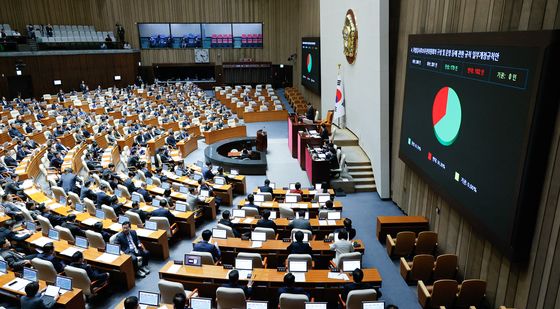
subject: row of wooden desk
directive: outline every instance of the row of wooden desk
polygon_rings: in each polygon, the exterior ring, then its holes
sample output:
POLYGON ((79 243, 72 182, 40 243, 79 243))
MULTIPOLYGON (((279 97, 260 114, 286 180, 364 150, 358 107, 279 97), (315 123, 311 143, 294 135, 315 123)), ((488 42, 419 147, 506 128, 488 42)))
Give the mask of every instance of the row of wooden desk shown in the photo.
POLYGON ((207 131, 203 132, 206 144, 209 145, 219 141, 231 138, 242 137, 247 137, 246 126, 242 125, 237 126, 225 128, 213 131, 207 131))

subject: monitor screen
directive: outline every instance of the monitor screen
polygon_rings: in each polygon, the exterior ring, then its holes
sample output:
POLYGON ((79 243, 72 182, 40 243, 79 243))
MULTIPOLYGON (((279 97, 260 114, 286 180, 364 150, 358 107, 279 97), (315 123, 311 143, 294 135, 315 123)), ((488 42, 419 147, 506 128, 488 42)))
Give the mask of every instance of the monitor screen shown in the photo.
POLYGON ((118 222, 119 224, 123 224, 124 222, 128 222, 129 220, 130 219, 126 216, 120 215, 118 217, 118 222))
POLYGON ((33 232, 35 232, 37 227, 37 226, 34 222, 26 221, 25 223, 25 227, 28 231, 33 232))
POLYGON ((120 255, 120 247, 117 245, 110 244, 106 244, 106 248, 105 252, 111 254, 116 255, 120 255))
POLYGON ((295 183, 290 183, 289 186, 289 190, 295 190, 296 188, 295 183))
POLYGON ((176 202, 175 206, 175 210, 181 212, 186 212, 187 210, 187 204, 180 202, 176 202))
POLYGON ((211 309, 212 307, 212 299, 208 298, 192 297, 190 300, 190 305, 192 309, 211 309))
POLYGON ((251 240, 254 241, 266 241, 266 233, 262 232, 256 232, 252 231, 251 234, 251 240))
POLYGON ((285 200, 286 203, 297 203, 298 201, 298 196, 296 195, 286 195, 285 200))
POLYGON ((318 202, 321 203, 326 203, 329 199, 330 201, 330 195, 319 195, 318 198, 318 202))
POLYGON ((239 175, 239 171, 235 169, 231 169, 230 172, 230 174, 235 176, 238 175, 239 175))
POLYGON ((135 202, 139 202, 141 201, 140 196, 136 194, 132 194, 131 197, 132 201, 135 202))
MULTIPOLYGON (((308 242, 309 240, 309 234, 305 233, 303 233, 303 242, 308 242)), ((294 242, 296 241, 295 234, 297 233, 293 233, 292 236, 294 237, 292 237, 294 242)))
POLYGON ((0 260, 0 273, 5 274, 7 273, 7 263, 4 261, 0 260))
POLYGON ((72 290, 72 279, 69 277, 68 277, 57 275, 56 278, 55 285, 61 289, 64 290, 72 290))
POLYGON ((345 272, 353 272, 355 269, 360 268, 361 268, 361 260, 344 260, 342 264, 343 264, 342 271, 345 272))
POLYGON ((119 191, 118 189, 114 191, 116 196, 119 198, 123 197, 122 196, 122 193, 120 189, 119 191))
POLYGON ((179 170, 176 170, 175 174, 180 177, 184 176, 183 175, 183 171, 178 169, 179 170))
POLYGON ((31 281, 37 281, 37 270, 32 269, 27 267, 24 267, 23 270, 23 279, 25 279, 31 281))
POLYGON ((105 214, 103 210, 97 209, 95 213, 95 217, 96 217, 103 220, 105 219, 105 214))
POLYGON ((192 175, 192 178, 196 181, 200 180, 201 178, 202 180, 202 175, 197 174, 193 174, 195 175, 192 175))
POLYGON ((226 230, 214 228, 213 230, 212 228, 212 237, 215 238, 222 239, 226 239, 227 237, 227 232, 226 230))
POLYGON ((289 266, 288 268, 290 272, 307 272, 308 268, 307 270, 308 265, 307 261, 295 261, 291 260, 293 261, 289 261, 289 266))
POLYGON ((233 209, 232 212, 232 216, 235 218, 245 218, 246 215, 245 210, 241 209, 233 209))
POLYGON ((76 204, 75 206, 75 210, 78 212, 84 212, 85 208, 86 207, 82 204, 76 204))
POLYGON ((554 119, 546 113, 557 107, 557 100, 550 97, 547 93, 557 93, 556 89, 547 90, 545 70, 553 70, 548 64, 549 47, 556 44, 557 36, 544 32, 479 33, 420 35, 409 35, 399 151, 399 157, 466 219, 499 248, 509 254, 527 256, 531 243, 546 163, 554 119))
POLYGON ((67 201, 65 197, 64 196, 60 196, 59 199, 59 203, 63 205, 66 205, 67 203, 67 201))
POLYGON ((305 309, 327 309, 327 304, 326 302, 322 303, 314 302, 306 302, 305 305, 305 309))
POLYGON ((262 194, 255 194, 254 197, 254 202, 264 202, 265 198, 266 197, 262 194))
POLYGON ((217 185, 225 185, 226 183, 225 178, 223 177, 214 177, 214 183, 217 185))
POLYGON ((209 190, 200 190, 200 194, 199 192, 200 197, 205 198, 209 197, 209 190))
POLYGON ((147 220, 146 222, 145 220, 144 228, 148 230, 155 230, 153 231, 157 230, 157 224, 156 222, 147 220))
POLYGON ((170 189, 170 184, 166 182, 162 182, 161 184, 161 188, 163 188, 165 190, 170 189))
POLYGON ((179 188, 179 192, 184 194, 188 194, 189 192, 188 188, 184 186, 180 186, 179 188))
POLYGON ((235 269, 244 270, 252 270, 253 266, 253 262, 252 259, 238 258, 236 258, 235 261, 235 269))
POLYGON ((149 178, 146 178, 146 184, 148 185, 152 185, 153 183, 153 179, 149 178))
POLYGON ((331 211, 327 212, 327 219, 330 220, 340 220, 341 218, 341 212, 337 211, 331 211))
POLYGON ((170 23, 172 39, 171 48, 202 48, 201 24, 195 23, 170 23))
POLYGON ((301 55, 301 84, 316 94, 320 94, 321 88, 321 79, 320 46, 320 38, 302 38, 301 55))
POLYGON ((385 302, 381 301, 363 301, 362 304, 362 309, 384 309, 385 307, 385 302))
POLYGON ((272 211, 271 210, 269 219, 272 220, 276 219, 277 217, 277 213, 276 211, 272 211))
POLYGON ((138 23, 138 29, 140 44, 141 49, 160 48, 168 48, 172 47, 172 39, 170 31, 170 25, 167 23, 155 23, 151 24, 143 23, 138 23))
POLYGON ((191 266, 201 266, 202 264, 201 257, 197 255, 184 254, 184 265, 191 266))
POLYGON ((55 240, 59 240, 59 231, 54 229, 49 229, 48 233, 48 237, 51 239, 55 240))
POLYGON ((268 302, 266 301, 247 301, 246 304, 246 309, 267 309, 268 307, 268 302))
POLYGON ((269 185, 272 189, 275 189, 276 188, 276 184, 271 182, 269 185))
POLYGON ((152 201, 152 206, 157 207, 161 206, 160 205, 160 200, 156 198, 155 197, 152 201))
POLYGON ((263 31, 261 23, 233 23, 232 27, 233 33, 233 48, 263 48, 263 31))
POLYGON ((320 183, 316 183, 315 185, 315 189, 316 191, 320 191, 322 188, 322 184, 320 183))
POLYGON ((231 48, 233 44, 229 40, 232 36, 232 24, 228 23, 214 23, 212 24, 208 23, 206 24, 202 24, 202 48, 231 48))
POLYGON ((158 306, 159 304, 159 295, 158 293, 154 293, 142 291, 139 291, 138 296, 138 300, 139 304, 143 305, 154 306, 158 306))
POLYGON ((75 239, 75 245, 78 247, 86 249, 88 248, 88 242, 87 238, 78 236, 76 236, 75 239))

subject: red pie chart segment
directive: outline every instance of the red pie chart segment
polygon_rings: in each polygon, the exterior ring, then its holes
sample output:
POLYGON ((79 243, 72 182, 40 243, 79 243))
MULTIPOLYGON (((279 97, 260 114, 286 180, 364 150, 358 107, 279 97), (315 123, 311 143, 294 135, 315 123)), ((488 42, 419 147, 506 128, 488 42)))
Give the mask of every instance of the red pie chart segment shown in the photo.
POLYGON ((448 92, 449 88, 445 87, 439 90, 435 98, 432 112, 433 125, 435 125, 445 116, 447 107, 448 92))

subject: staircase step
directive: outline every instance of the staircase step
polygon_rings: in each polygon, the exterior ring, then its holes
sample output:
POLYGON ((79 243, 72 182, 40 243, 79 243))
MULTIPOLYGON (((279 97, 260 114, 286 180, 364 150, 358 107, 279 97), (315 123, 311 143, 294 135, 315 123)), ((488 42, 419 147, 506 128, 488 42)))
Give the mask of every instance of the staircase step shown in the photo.
POLYGON ((359 171, 361 172, 350 171, 349 169, 348 173, 354 178, 373 178, 373 173, 371 170, 367 171, 359 171))
POLYGON ((370 169, 371 167, 371 163, 368 161, 361 162, 355 161, 346 161, 346 164, 349 166, 362 166, 364 167, 369 166, 370 169))
POLYGON ((376 192, 376 185, 372 185, 368 184, 366 185, 362 184, 358 184, 354 186, 356 192, 376 192))
POLYGON ((347 168, 347 169, 349 173, 356 172, 363 172, 367 171, 371 172, 372 170, 371 166, 366 166, 358 165, 352 166, 348 165, 347 168))
POLYGON ((366 177, 364 178, 357 178, 353 179, 354 183, 358 185, 359 184, 375 184, 375 179, 372 177, 366 177))

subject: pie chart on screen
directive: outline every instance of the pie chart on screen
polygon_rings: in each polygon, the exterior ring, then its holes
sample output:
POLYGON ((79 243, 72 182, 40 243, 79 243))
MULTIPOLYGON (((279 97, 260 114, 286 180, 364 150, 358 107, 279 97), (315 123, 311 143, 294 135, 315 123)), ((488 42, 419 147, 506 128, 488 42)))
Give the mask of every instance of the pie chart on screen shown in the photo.
POLYGON ((461 105, 459 97, 453 88, 445 86, 439 90, 435 97, 432 110, 432 116, 434 131, 436 137, 440 144, 446 146, 450 146, 455 142, 460 130, 462 115, 461 105))
POLYGON ((308 53, 306 62, 307 66, 307 70, 309 74, 310 73, 312 69, 312 57, 310 53, 309 55, 308 53))

